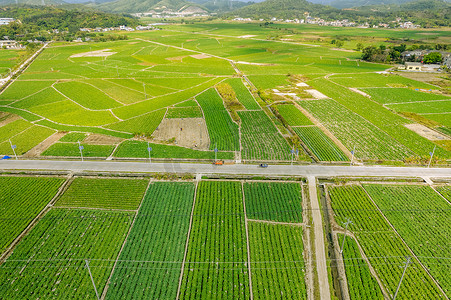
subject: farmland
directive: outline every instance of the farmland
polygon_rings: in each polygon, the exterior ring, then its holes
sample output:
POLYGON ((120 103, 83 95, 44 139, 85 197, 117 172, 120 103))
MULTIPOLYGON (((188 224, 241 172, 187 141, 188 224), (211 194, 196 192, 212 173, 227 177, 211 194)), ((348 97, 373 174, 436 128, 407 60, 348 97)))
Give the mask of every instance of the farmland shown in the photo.
MULTIPOLYGON (((418 238, 418 233, 428 235, 432 238, 445 238, 446 235, 435 234, 424 227, 418 228, 420 221, 414 220, 430 210, 418 207, 422 214, 415 214, 410 207, 416 206, 415 198, 409 198, 410 202, 395 209, 396 206, 402 198, 407 199, 409 194, 393 197, 394 191, 405 190, 410 191, 410 195, 416 194, 416 200, 424 199, 424 203, 427 198, 422 198, 421 193, 428 197, 433 197, 435 205, 447 208, 445 202, 439 199, 430 187, 402 186, 364 185, 334 186, 329 189, 331 202, 336 222, 342 226, 348 218, 353 222, 348 229, 352 231, 384 287, 390 295, 394 294, 397 284, 396 280, 401 274, 401 269, 397 266, 402 265, 405 256, 416 255, 405 275, 403 289, 399 291, 401 297, 407 299, 413 297, 417 299, 426 299, 443 297, 443 293, 447 293, 447 279, 443 275, 443 269, 449 269, 446 263, 442 265, 435 263, 431 253, 425 253, 418 238), (385 197, 392 207, 388 207, 382 202, 385 197), (434 280, 438 280, 444 292, 437 286, 434 280), (434 278, 430 276, 428 270, 434 278)), ((425 248, 432 252, 438 244, 431 240, 431 245, 425 248)), ((445 247, 442 251, 449 253, 449 247, 445 247)), ((430 213, 435 215, 438 211, 433 209, 430 213)), ((435 222, 433 217, 428 222, 435 222)), ((442 214, 446 219, 446 213, 442 214)), ((353 284, 351 280, 348 284, 353 284)))
MULTIPOLYGON (((382 72, 391 66, 359 61, 359 52, 333 49, 329 43, 330 33, 321 31, 325 41, 295 35, 279 36, 282 29, 272 24, 262 28, 252 24, 207 23, 201 24, 169 25, 162 30, 130 33, 127 40, 98 43, 72 43, 49 45, 11 85, 0 93, 0 110, 34 123, 28 132, 9 130, 14 126, 0 123, 0 154, 12 155, 8 138, 17 146, 18 154, 23 155, 57 131, 99 133, 127 139, 125 146, 140 139, 163 146, 164 142, 152 140, 152 136, 164 119, 179 118, 203 118, 207 126, 210 150, 231 151, 244 161, 286 161, 290 159, 289 150, 296 143, 285 127, 308 126, 320 123, 319 129, 296 129, 317 161, 347 161, 333 141, 339 140, 349 152, 356 148, 356 157, 362 162, 384 161, 409 162, 419 161, 437 145, 435 156, 446 164, 451 155, 445 143, 430 141, 403 125, 429 120, 426 126, 446 132, 449 128, 449 96, 438 86, 404 77, 392 72, 382 72), (245 110, 232 111, 216 91, 216 86, 227 83, 245 110), (274 96, 272 88, 281 91, 296 101, 315 118, 307 117, 290 104, 272 103, 281 99, 274 96), (330 98, 312 101, 298 101, 306 95, 305 89, 315 89, 330 98), (271 105, 285 122, 280 122, 266 106, 271 105), (324 127, 335 136, 331 140, 322 133, 324 127)), ((76 147, 56 143, 41 155, 45 157, 77 156, 76 147)), ((87 149, 86 156, 101 159, 109 158, 113 151, 112 147, 83 145, 87 149)), ((171 157, 170 151, 154 157, 204 159, 206 155, 179 155, 171 157)), ((128 150, 113 156, 124 157, 145 158, 146 154, 131 154, 128 150)), ((343 35, 364 33, 351 29, 343 29, 343 35)), ((348 50, 356 44, 350 41, 345 43, 348 50)), ((300 33, 297 26, 289 26, 291 31, 300 33)), ((382 42, 380 32, 376 31, 377 40, 382 42)), ((68 138, 60 142, 78 142, 68 138)), ((434 36, 442 36, 440 32, 433 32, 434 36)), ((389 32, 398 38, 399 33, 389 32)))
POLYGON ((27 225, 31 222, 52 199, 56 194, 64 179, 52 178, 12 177, 0 177, 0 201, 2 209, 0 211, 0 217, 2 220, 0 240, 0 253, 2 253, 17 236, 21 232, 25 229, 27 225))

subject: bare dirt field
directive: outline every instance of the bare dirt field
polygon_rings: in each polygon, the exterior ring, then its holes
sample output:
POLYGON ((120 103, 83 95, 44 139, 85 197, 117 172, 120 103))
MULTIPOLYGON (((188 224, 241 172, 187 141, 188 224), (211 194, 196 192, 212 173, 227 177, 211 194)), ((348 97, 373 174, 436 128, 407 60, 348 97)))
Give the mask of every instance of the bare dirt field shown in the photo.
POLYGON ((201 59, 210 58, 211 56, 204 54, 198 54, 194 55, 190 55, 191 57, 197 59, 201 59))
POLYGON ((111 50, 112 49, 102 49, 104 50, 99 50, 88 52, 74 54, 70 56, 71 58, 84 57, 107 57, 111 55, 116 54, 116 52, 107 52, 111 50))
POLYGON ((0 127, 1 127, 16 120, 20 118, 20 117, 16 115, 3 112, 0 112, 0 127))
POLYGON ((406 124, 405 127, 415 132, 421 136, 427 139, 432 141, 443 140, 449 140, 449 138, 448 137, 429 128, 423 125, 419 124, 406 124))
POLYGON ((166 141, 175 138, 175 145, 202 150, 209 150, 210 142, 207 127, 204 119, 200 118, 176 118, 174 119, 164 119, 159 126, 153 133, 154 140, 159 141, 166 141))
POLYGON ((308 89, 310 90, 304 90, 307 92, 312 95, 315 99, 325 99, 330 98, 318 91, 313 89, 308 89))
POLYGON ((83 143, 95 145, 114 145, 120 143, 123 139, 116 137, 109 136, 98 134, 90 134, 89 136, 84 139, 83 143))

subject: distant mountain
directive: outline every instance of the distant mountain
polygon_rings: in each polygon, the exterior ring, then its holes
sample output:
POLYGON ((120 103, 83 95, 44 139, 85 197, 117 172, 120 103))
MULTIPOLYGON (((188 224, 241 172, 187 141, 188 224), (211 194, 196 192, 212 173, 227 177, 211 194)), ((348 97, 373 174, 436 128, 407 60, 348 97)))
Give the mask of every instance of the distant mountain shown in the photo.
POLYGON ((53 5, 64 4, 65 2, 61 0, 0 0, 0 6, 5 6, 13 4, 28 5, 53 5))
MULTIPOLYGON (((371 6, 386 5, 395 4, 400 5, 402 4, 417 1, 415 0, 309 0, 313 3, 328 5, 330 5, 337 8, 348 8, 366 6, 371 6)), ((447 0, 447 2, 451 2, 451 0, 447 0)))
POLYGON ((171 11, 175 12, 180 11, 207 11, 201 5, 183 0, 118 0, 110 2, 106 2, 96 6, 100 10, 108 12, 123 13, 143 13, 153 11, 159 12, 164 11, 171 11))
POLYGON ((319 4, 314 4, 305 0, 266 0, 266 1, 250 5, 234 11, 231 13, 242 17, 265 18, 270 18, 274 17, 279 18, 304 18, 304 13, 308 12, 312 15, 318 15, 319 13, 338 12, 339 10, 330 6, 327 6, 319 4))
POLYGON ((240 1, 232 0, 234 1, 224 0, 188 0, 191 2, 200 4, 211 12, 225 12, 230 11, 247 6, 255 3, 253 2, 248 2, 240 1))

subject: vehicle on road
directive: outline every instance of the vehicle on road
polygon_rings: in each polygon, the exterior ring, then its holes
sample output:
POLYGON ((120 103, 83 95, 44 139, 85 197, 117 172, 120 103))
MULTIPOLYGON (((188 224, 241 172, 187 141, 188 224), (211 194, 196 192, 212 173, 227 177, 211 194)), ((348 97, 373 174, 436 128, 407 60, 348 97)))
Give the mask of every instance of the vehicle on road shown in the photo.
POLYGON ((269 165, 265 163, 261 163, 259 166, 262 168, 267 168, 268 166, 269 165))
POLYGON ((224 161, 220 160, 213 162, 213 165, 223 165, 224 163, 224 161))

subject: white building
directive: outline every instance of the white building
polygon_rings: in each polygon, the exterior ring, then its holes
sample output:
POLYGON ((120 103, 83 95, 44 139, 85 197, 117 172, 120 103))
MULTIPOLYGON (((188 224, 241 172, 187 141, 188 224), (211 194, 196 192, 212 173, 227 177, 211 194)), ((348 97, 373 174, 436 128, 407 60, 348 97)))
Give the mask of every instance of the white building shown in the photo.
POLYGON ((15 18, 0 18, 0 25, 7 25, 15 20, 13 19, 15 18))

